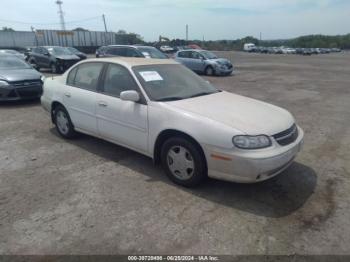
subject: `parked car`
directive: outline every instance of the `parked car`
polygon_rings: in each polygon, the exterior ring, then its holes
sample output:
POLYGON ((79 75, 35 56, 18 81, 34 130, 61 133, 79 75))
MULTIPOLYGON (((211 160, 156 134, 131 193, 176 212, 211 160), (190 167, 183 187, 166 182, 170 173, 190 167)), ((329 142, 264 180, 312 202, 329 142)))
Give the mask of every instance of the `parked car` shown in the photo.
POLYGON ((0 101, 12 101, 17 100, 36 99, 40 97, 42 93, 42 84, 43 76, 38 72, 30 65, 21 59, 17 57, 12 55, 0 54, 0 101))
POLYGON ((293 48, 281 48, 283 54, 296 54, 296 50, 293 48))
POLYGON ((185 50, 177 52, 175 56, 175 60, 182 64, 186 66, 190 69, 198 73, 203 73, 207 75, 229 75, 233 72, 233 67, 232 63, 228 60, 223 58, 219 58, 213 53, 209 51, 203 50, 197 50, 194 49, 190 50, 185 50))
POLYGON ((84 53, 73 47, 67 47, 68 50, 73 54, 79 57, 81 61, 82 60, 87 59, 87 55, 84 53))
POLYGON ((51 69, 52 73, 61 73, 68 69, 71 66, 80 61, 80 58, 72 53, 66 48, 57 46, 40 46, 32 49, 32 50, 28 55, 28 62, 34 66, 38 71, 42 68, 47 68, 51 69))
POLYGON ((256 45, 252 43, 246 43, 245 45, 244 43, 243 49, 244 51, 249 52, 254 52, 252 51, 256 50, 256 45))
POLYGON ((331 52, 341 52, 341 49, 337 48, 333 48, 332 47, 331 52))
POLYGON ((0 54, 4 54, 16 56, 18 58, 22 60, 25 60, 25 55, 15 50, 9 49, 0 49, 0 54))
POLYGON ((106 46, 102 46, 97 49, 96 50, 95 54, 96 58, 99 58, 101 54, 103 54, 105 50, 106 46))
POLYGON ((143 58, 164 59, 168 59, 168 56, 167 56, 163 53, 154 47, 149 46, 129 45, 111 45, 103 48, 102 51, 100 49, 98 57, 113 57, 117 56, 124 57, 136 57, 143 58))
POLYGON ((129 148, 152 158, 155 163, 161 163, 170 179, 176 183, 186 186, 198 185, 208 176, 214 178, 236 182, 253 183, 270 179, 283 171, 290 165, 302 146, 303 140, 303 130, 297 125, 292 115, 284 109, 246 97, 219 90, 206 81, 172 59, 105 58, 86 60, 74 66, 61 76, 45 80, 44 91, 41 101, 44 108, 50 114, 58 133, 63 137, 69 139, 74 137, 77 132, 86 133, 129 148))
POLYGON ((165 46, 160 46, 160 48, 159 48, 162 52, 167 53, 169 53, 174 52, 174 48, 170 47, 171 46, 163 45, 165 46))

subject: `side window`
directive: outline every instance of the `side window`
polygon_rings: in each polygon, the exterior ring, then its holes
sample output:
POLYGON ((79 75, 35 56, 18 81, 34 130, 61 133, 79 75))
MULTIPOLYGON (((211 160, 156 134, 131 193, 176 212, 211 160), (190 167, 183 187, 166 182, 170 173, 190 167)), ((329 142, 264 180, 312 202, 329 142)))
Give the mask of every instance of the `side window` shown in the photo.
POLYGON ((38 47, 36 51, 37 54, 44 54, 44 51, 42 47, 38 47))
POLYGON ((140 57, 140 55, 135 49, 131 48, 127 48, 126 52, 126 56, 129 57, 140 57))
POLYGON ((76 73, 74 82, 74 86, 92 91, 96 91, 99 78, 103 65, 102 63, 87 63, 79 65, 76 73))
POLYGON ((121 92, 129 90, 138 90, 137 86, 133 78, 127 69, 119 65, 114 64, 110 64, 107 69, 105 76, 104 87, 103 92, 107 95, 109 95, 119 97, 121 92))
POLYGON ((70 71, 68 76, 67 79, 67 85, 69 85, 74 86, 75 78, 77 70, 78 67, 76 67, 74 68, 70 71))
POLYGON ((177 55, 182 58, 187 58, 188 57, 187 53, 189 52, 184 51, 182 52, 181 52, 177 55))
POLYGON ((191 53, 191 58, 196 59, 200 59, 201 55, 197 52, 193 51, 191 53))
POLYGON ((108 48, 105 53, 109 55, 120 56, 126 56, 126 52, 125 48, 115 47, 113 48, 108 48))

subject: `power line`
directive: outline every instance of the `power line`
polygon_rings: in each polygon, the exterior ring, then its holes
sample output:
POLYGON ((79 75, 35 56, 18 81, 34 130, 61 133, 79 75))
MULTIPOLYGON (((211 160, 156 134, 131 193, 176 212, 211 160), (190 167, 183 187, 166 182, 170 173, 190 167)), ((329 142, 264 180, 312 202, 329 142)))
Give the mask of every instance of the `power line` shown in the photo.
MULTIPOLYGON (((59 25, 62 23, 44 23, 28 22, 12 20, 0 19, 1 22, 12 23, 22 24, 31 25, 59 25)), ((92 17, 80 20, 77 20, 65 22, 65 24, 70 24, 79 23, 92 20, 101 19, 100 15, 95 17, 92 17)))

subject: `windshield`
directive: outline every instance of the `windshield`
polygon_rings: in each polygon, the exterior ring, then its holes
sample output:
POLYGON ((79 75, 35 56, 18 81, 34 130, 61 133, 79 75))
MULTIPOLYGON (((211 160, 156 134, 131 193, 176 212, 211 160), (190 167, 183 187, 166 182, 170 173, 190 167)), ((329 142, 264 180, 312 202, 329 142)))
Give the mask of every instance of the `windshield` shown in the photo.
POLYGON ((76 49, 72 47, 68 47, 67 49, 68 49, 71 53, 76 54, 80 52, 76 49))
POLYGON ((168 101, 179 100, 219 92, 216 88, 188 69, 181 65, 173 64, 166 64, 164 65, 153 65, 137 66, 133 67, 133 71, 144 88, 150 99, 154 101, 168 101))
POLYGON ((4 70, 5 69, 11 70, 12 69, 28 69, 32 67, 23 61, 15 57, 4 56, 0 56, 0 69, 4 70))
POLYGON ((15 54, 16 54, 20 53, 14 50, 0 50, 1 53, 15 54))
POLYGON ((155 48, 149 47, 138 47, 137 49, 146 57, 148 57, 156 59, 167 59, 168 57, 164 54, 155 48))
POLYGON ((51 54, 58 55, 72 55, 72 52, 67 49, 68 48, 58 47, 54 47, 52 48, 48 48, 48 50, 51 54))
POLYGON ((214 53, 207 51, 200 51, 200 55, 201 54, 207 59, 217 59, 217 57, 214 53))

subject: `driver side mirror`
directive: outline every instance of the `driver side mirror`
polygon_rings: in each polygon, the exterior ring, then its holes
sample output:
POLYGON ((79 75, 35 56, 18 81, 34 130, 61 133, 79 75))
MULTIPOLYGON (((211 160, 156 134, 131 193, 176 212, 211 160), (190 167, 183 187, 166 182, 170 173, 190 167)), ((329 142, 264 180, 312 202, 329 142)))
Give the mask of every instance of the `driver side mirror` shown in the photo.
POLYGON ((129 91, 124 91, 120 93, 120 99, 124 101, 138 102, 140 100, 140 96, 138 92, 134 90, 127 90, 129 91))
POLYGON ((44 55, 46 56, 50 56, 50 53, 49 52, 45 52, 44 55))

